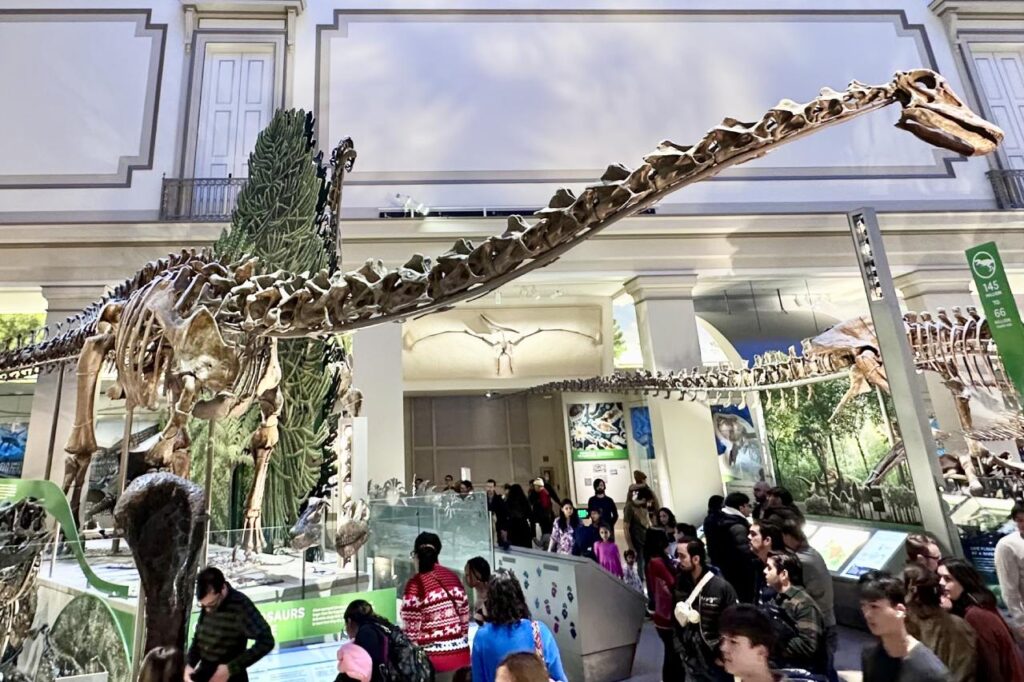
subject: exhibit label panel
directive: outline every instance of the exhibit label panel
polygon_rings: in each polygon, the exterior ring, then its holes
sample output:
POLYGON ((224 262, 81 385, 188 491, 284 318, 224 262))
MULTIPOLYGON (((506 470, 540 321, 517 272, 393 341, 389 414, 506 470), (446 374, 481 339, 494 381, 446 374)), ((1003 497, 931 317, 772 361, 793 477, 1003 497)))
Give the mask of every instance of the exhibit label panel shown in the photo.
POLYGON ((996 244, 990 241, 966 250, 967 257, 989 327, 1008 377, 1013 383, 1020 395, 1024 396, 1024 328, 996 244))
MULTIPOLYGON (((376 590, 300 600, 256 603, 256 608, 264 617, 270 626, 277 645, 309 638, 337 635, 345 631, 344 612, 352 601, 362 599, 370 603, 374 612, 392 622, 397 622, 397 594, 394 587, 376 590)), ((194 611, 190 620, 189 639, 193 637, 198 617, 198 611, 194 611)))
POLYGON ((584 504, 593 492, 594 479, 605 480, 607 494, 618 503, 624 502, 631 482, 625 416, 622 403, 598 402, 594 403, 575 403, 568 405, 569 439, 576 493, 579 502, 584 504))

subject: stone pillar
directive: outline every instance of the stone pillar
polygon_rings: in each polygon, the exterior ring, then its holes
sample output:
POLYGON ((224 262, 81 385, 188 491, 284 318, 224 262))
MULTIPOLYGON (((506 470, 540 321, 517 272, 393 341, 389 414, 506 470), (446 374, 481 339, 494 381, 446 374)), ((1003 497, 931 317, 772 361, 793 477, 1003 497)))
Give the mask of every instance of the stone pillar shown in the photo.
MULTIPOLYGON (((33 399, 22 477, 28 479, 45 479, 49 462, 49 479, 62 485, 64 470, 64 446, 73 426, 77 385, 75 367, 74 362, 64 369, 63 382, 59 382, 59 370, 41 375, 37 379, 33 399), (59 383, 61 387, 58 407, 57 395, 59 383), (58 411, 54 428, 55 407, 58 411)), ((42 293, 47 302, 46 324, 54 325, 79 312, 99 299, 105 293, 105 287, 97 285, 56 285, 42 287, 42 293)))
MULTIPOLYGON (((704 403, 683 402, 676 399, 648 398, 662 505, 672 508, 679 520, 699 524, 706 514, 706 501, 711 494, 722 494, 723 488, 710 410, 704 403)), ((626 283, 625 288, 634 300, 645 369, 659 371, 681 370, 702 366, 692 291, 696 281, 696 274, 677 275, 641 275, 626 283)))
MULTIPOLYGON (((355 331, 353 339, 353 385, 363 392, 362 416, 366 418, 367 458, 367 470, 364 477, 361 472, 353 471, 353 480, 371 480, 379 485, 393 476, 406 483, 404 409, 404 390, 402 360, 402 328, 400 324, 387 323, 355 331)), ((356 498, 365 495, 365 489, 353 491, 356 498)))
MULTIPOLYGON (((936 313, 940 307, 948 311, 957 306, 964 308, 977 304, 970 294, 971 272, 965 267, 961 269, 931 269, 917 270, 895 278, 894 282, 904 300, 904 307, 906 311, 936 313)), ((952 393, 942 384, 939 374, 924 371, 923 376, 931 409, 935 416, 941 430, 950 434, 950 438, 945 444, 946 449, 951 451, 966 450, 966 444, 960 432, 961 426, 952 393)))

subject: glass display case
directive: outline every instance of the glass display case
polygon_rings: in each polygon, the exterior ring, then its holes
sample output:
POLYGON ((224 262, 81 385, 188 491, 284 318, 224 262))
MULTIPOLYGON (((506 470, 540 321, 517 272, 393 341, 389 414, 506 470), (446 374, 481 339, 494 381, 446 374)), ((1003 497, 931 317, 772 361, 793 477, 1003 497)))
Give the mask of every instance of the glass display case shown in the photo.
POLYGON ((481 555, 493 564, 492 524, 485 493, 474 493, 463 497, 451 492, 402 497, 395 500, 370 500, 370 537, 365 549, 366 557, 365 571, 371 575, 371 589, 394 587, 400 591, 415 570, 411 555, 415 539, 419 533, 426 531, 436 533, 441 539, 440 563, 461 575, 467 559, 481 555))
POLYGON ((965 556, 983 576, 986 582, 994 591, 999 592, 994 560, 995 546, 1002 537, 1013 531, 1015 526, 1008 517, 1015 501, 1008 499, 986 498, 957 495, 946 495, 945 498, 951 509, 951 518, 958 530, 965 556))

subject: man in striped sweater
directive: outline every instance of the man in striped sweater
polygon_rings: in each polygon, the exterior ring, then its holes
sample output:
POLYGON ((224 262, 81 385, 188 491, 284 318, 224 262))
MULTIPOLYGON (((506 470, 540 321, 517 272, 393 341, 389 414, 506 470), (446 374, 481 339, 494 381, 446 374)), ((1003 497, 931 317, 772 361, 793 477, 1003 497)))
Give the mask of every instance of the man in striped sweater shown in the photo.
POLYGON ((185 682, 249 682, 246 670, 273 649, 275 642, 269 625, 249 598, 229 585, 221 572, 209 566, 198 575, 196 595, 202 609, 191 646, 188 651, 185 682), (248 640, 254 640, 253 647, 247 647, 248 640))

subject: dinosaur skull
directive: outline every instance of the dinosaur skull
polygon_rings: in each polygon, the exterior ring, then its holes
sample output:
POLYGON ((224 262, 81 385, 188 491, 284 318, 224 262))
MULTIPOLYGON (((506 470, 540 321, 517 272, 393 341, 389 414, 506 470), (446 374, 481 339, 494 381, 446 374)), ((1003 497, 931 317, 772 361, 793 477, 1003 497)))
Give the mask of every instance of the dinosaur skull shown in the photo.
POLYGON ((984 120, 966 107, 941 76, 930 70, 920 69, 896 74, 894 82, 896 90, 895 95, 903 106, 903 112, 897 126, 911 133, 926 142, 968 156, 989 154, 994 151, 1005 135, 1000 128, 984 120))

